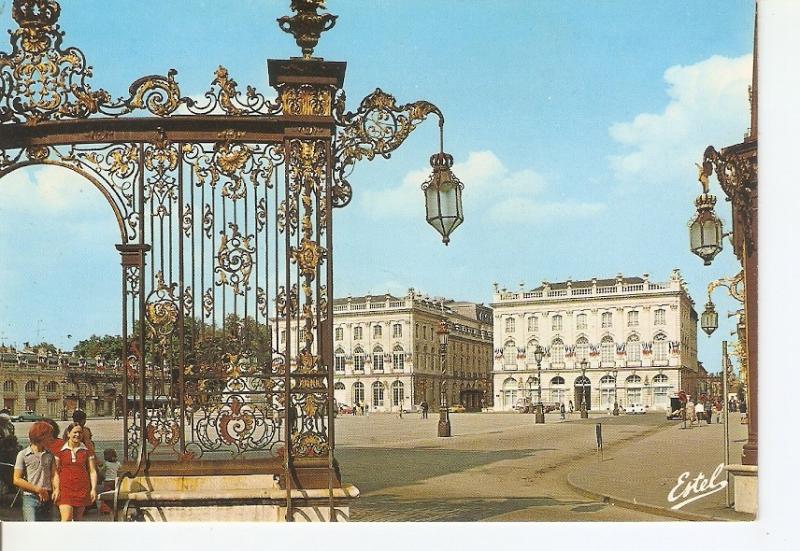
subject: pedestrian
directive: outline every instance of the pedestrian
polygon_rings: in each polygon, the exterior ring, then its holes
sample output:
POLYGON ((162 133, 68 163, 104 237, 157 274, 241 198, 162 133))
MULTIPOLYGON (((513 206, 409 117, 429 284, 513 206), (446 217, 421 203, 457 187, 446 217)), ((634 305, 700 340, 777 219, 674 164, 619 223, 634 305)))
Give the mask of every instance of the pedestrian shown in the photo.
POLYGON ((722 402, 719 400, 715 403, 716 419, 717 424, 721 423, 722 411, 723 405, 722 407, 722 402))
POLYGON ((369 405, 365 403, 363 413, 366 416, 370 415, 369 414, 369 405))
POLYGON ((560 417, 562 421, 565 420, 566 416, 566 408, 564 404, 562 402, 560 405, 560 417))
POLYGON ((574 412, 574 406, 572 400, 569 400, 568 406, 570 415, 574 412))
POLYGON ((740 423, 744 423, 746 421, 747 415, 747 408, 746 404, 744 400, 742 400, 739 404, 740 419, 740 423))
POLYGON ((701 426, 702 422, 705 418, 705 410, 703 401, 698 401, 695 407, 695 413, 698 424, 698 426, 701 426))
POLYGON ((94 502, 97 496, 97 481, 98 477, 95 462, 95 458, 83 441, 83 429, 78 423, 72 423, 67 428, 64 434, 65 443, 56 458, 56 462, 60 483, 60 494, 57 503, 59 507, 61 521, 80 521, 83 517, 85 508, 94 502))
POLYGON ((696 420, 695 413, 695 403, 691 399, 691 397, 687 397, 686 410, 686 417, 689 422, 689 425, 692 426, 696 420))
POLYGON ((399 410, 399 416, 402 420, 403 416, 403 409, 402 405, 400 405, 399 410))
MULTIPOLYGON (((116 489, 116 481, 120 465, 117 458, 116 450, 112 448, 108 448, 103 451, 103 457, 104 461, 102 467, 103 481, 101 485, 102 492, 112 491, 116 489)), ((98 511, 102 513, 110 513, 112 512, 108 504, 102 501, 98 495, 98 511)))
POLYGON ((4 412, 0 414, 0 495, 11 489, 13 484, 13 468, 17 454, 20 448, 15 433, 15 429, 9 414, 4 412))
POLYGON ((356 401, 353 406, 352 409, 352 415, 355 416, 357 415, 358 407, 359 409, 358 401, 356 401))
POLYGON ((428 417, 428 412, 429 406, 427 402, 428 401, 423 400, 423 401, 420 405, 422 413, 422 419, 427 419, 428 417))
POLYGON ((77 409, 73 411, 72 420, 73 418, 73 423, 80 425, 81 427, 85 427, 87 419, 86 413, 83 410, 77 409))
POLYGON ((17 454, 14 467, 13 484, 23 491, 22 504, 23 521, 52 521, 52 502, 59 497, 59 478, 55 465, 55 458, 46 445, 52 438, 52 427, 46 421, 37 421, 31 427, 28 434, 31 444, 17 454))

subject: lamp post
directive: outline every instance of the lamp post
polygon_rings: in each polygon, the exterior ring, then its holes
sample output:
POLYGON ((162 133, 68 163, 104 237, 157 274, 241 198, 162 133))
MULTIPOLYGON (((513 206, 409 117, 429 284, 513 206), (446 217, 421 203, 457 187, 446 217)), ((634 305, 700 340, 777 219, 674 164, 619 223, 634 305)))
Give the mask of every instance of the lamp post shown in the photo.
POLYGON ((586 380, 586 371, 588 366, 588 362, 586 358, 585 358, 580 361, 582 375, 581 380, 581 418, 584 419, 588 418, 588 413, 586 399, 586 389, 587 385, 586 380))
MULTIPOLYGON (((722 225, 713 210, 717 198, 709 194, 709 177, 715 173, 721 189, 732 206, 732 243, 734 252, 742 267, 745 339, 748 386, 748 442, 743 446, 742 463, 750 467, 758 465, 758 409, 757 405, 758 367, 757 335, 758 331, 758 98, 757 64, 758 60, 757 13, 754 34, 753 78, 750 89, 751 115, 749 131, 742 142, 717 150, 710 144, 704 152, 698 175, 703 191, 695 202, 697 213, 690 223, 690 250, 704 260, 704 265, 709 265, 716 254, 722 250, 723 240, 722 225)), ((715 312, 707 304, 708 322, 712 322, 715 312)), ((751 481, 756 477, 750 476, 751 481)))
POLYGON ((443 319, 439 324, 436 332, 439 338, 439 346, 441 373, 440 390, 440 416, 438 424, 438 437, 451 437, 451 427, 447 402, 447 398, 445 385, 446 369, 446 356, 449 333, 447 322, 443 319))
POLYGON ((536 362, 538 375, 537 398, 537 402, 535 412, 535 424, 542 424, 545 422, 545 418, 543 406, 541 398, 541 389, 542 385, 541 372, 541 363, 544 353, 540 345, 537 344, 534 354, 534 358, 536 362))
POLYGON ((614 375, 614 404, 613 415, 618 416, 620 411, 619 410, 618 397, 617 393, 618 373, 618 368, 615 367, 613 371, 614 375))

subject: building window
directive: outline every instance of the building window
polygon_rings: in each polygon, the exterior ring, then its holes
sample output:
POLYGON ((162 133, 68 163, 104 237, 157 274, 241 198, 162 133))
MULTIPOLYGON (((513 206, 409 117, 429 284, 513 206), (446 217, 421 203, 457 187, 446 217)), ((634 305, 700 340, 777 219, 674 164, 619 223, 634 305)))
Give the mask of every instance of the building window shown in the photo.
POLYGON ((552 344, 550 353, 551 357, 551 364, 564 364, 564 343, 559 339, 555 339, 552 344))
POLYGON ((532 364, 536 364, 535 358, 534 354, 537 346, 538 346, 538 342, 536 340, 532 340, 528 342, 526 349, 526 359, 527 363, 532 364))
POLYGON ((509 340, 504 346, 503 355, 503 362, 505 366, 516 366, 517 360, 516 361, 517 350, 515 342, 513 340, 509 340))
POLYGON ((353 385, 353 399, 354 405, 364 404, 365 400, 365 388, 363 382, 355 382, 353 385))
POLYGON ((653 346, 653 362, 667 362, 668 346, 665 334, 659 334, 654 337, 653 346))
POLYGON ((666 325, 666 311, 663 309, 656 309, 654 315, 654 325, 666 325))
POLYGON ((26 383, 25 387, 25 391, 28 392, 36 392, 37 385, 36 382, 31 380, 26 383))
POLYGON ((632 335, 628 338, 625 349, 626 354, 626 358, 628 362, 641 362, 641 346, 638 335, 632 335))
POLYGON ((639 325, 639 321, 638 316, 639 312, 637 311, 629 311, 627 314, 627 326, 630 327, 634 327, 639 325))
POLYGON ((612 326, 612 313, 610 312, 604 312, 601 316, 601 327, 604 328, 611 328, 612 326))
POLYGON ((373 408, 384 407, 384 386, 381 382, 377 381, 372 384, 372 404, 373 408))
POLYGON ((400 381, 394 381, 392 384, 392 405, 402 407, 404 400, 404 384, 400 381))
POLYGON ((398 371, 402 371, 404 368, 404 356, 405 354, 402 347, 400 345, 396 345, 393 350, 393 370, 398 371))
POLYGON ((359 372, 364 372, 365 358, 365 354, 363 350, 359 347, 357 347, 354 352, 354 371, 359 372))
POLYGON ((395 338, 401 338, 402 336, 402 325, 399 323, 397 323, 392 326, 392 337, 395 338))
POLYGON ((13 392, 16 390, 15 386, 15 382, 12 380, 8 380, 4 382, 3 386, 3 390, 6 392, 13 392))
POLYGON ((601 359, 601 363, 613 363, 614 361, 615 347, 614 342, 612 337, 607 336, 602 339, 600 347, 601 359))
POLYGON ((342 341, 343 339, 343 328, 339 327, 335 328, 335 340, 338 341, 342 341))
POLYGON ((587 329, 587 315, 585 314, 579 314, 577 317, 576 328, 579 330, 583 329, 587 329))
POLYGON ((58 385, 55 381, 51 381, 47 383, 46 387, 46 391, 52 393, 57 392, 58 390, 58 385))
POLYGON ((354 341, 355 340, 361 340, 363 336, 363 328, 359 326, 356 327, 354 327, 353 334, 354 341))
POLYGON ((281 342, 285 343, 286 341, 286 337, 287 335, 286 330, 282 330, 280 336, 281 334, 280 338, 281 342))
POLYGON ((334 390, 345 390, 346 388, 343 382, 336 382, 334 386, 334 390))
POLYGON ((575 351, 576 361, 580 362, 585 359, 588 359, 589 349, 589 345, 588 340, 584 337, 580 337, 576 343, 575 351))
POLYGON ((513 333, 515 330, 515 319, 510 317, 505 319, 505 332, 508 333, 513 333))
POLYGON ((334 361, 334 365, 336 373, 337 372, 343 373, 345 370, 345 355, 344 351, 339 347, 335 352, 334 361))
POLYGON ((373 371, 378 372, 382 372, 384 369, 384 361, 383 350, 381 346, 376 346, 373 351, 372 362, 372 367, 373 371))
POLYGON ((531 332, 538 332, 538 317, 532 317, 528 318, 528 331, 531 332))
POLYGON ((378 339, 382 337, 382 327, 379 325, 375 325, 373 328, 373 337, 374 339, 378 339))
POLYGON ((554 315, 552 319, 552 330, 555 331, 561 331, 563 328, 563 323, 562 316, 560 315, 554 315))
POLYGON ((415 324, 415 338, 419 338, 419 323, 415 324))

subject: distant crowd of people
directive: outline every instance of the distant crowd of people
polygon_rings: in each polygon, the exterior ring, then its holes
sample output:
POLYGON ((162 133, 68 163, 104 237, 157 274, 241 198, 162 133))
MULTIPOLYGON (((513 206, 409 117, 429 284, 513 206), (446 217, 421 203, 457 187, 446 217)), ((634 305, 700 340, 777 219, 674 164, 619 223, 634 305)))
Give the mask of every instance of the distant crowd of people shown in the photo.
POLYGON ((111 448, 103 450, 102 459, 97 456, 91 430, 86 425, 86 413, 77 409, 73 414, 73 420, 62 433, 57 422, 51 419, 46 419, 33 423, 28 432, 30 444, 24 448, 18 444, 13 425, 8 414, 0 414, 0 468, 6 488, 16 487, 22 494, 22 514, 25 521, 53 521, 53 505, 57 507, 60 521, 80 521, 88 507, 96 507, 102 512, 110 512, 109 507, 97 499, 100 492, 114 489, 120 464, 115 450, 111 448))
MULTIPOLYGON (((687 396, 687 400, 684 407, 672 413, 684 417, 685 421, 691 425, 695 424, 699 425, 705 421, 708 425, 712 423, 712 418, 716 418, 716 423, 722 423, 724 405, 721 399, 712 400, 704 400, 694 401, 691 396, 687 396)), ((747 412, 747 407, 745 401, 734 398, 730 398, 727 403, 728 412, 740 412, 740 422, 746 422, 747 412)))

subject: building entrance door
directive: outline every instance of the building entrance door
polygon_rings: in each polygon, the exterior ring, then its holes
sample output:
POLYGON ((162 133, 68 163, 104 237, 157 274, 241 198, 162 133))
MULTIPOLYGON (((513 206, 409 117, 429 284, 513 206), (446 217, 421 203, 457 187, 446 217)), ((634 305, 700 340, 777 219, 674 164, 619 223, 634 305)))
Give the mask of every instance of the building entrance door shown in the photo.
POLYGON ((575 399, 574 404, 576 408, 580 410, 582 405, 585 400, 585 406, 587 410, 591 410, 591 388, 589 384, 576 384, 575 389, 575 399))

